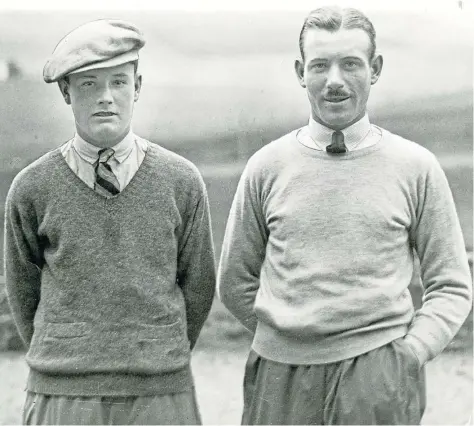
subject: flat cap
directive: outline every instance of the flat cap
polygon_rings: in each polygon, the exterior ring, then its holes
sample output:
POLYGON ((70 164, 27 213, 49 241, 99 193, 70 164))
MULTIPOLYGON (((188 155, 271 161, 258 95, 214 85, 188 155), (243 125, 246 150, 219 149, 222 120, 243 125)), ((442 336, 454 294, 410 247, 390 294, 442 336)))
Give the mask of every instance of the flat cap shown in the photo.
POLYGON ((58 44, 43 69, 43 77, 46 83, 55 82, 69 74, 96 68, 102 68, 114 66, 133 61, 138 59, 138 50, 144 46, 145 42, 143 35, 139 29, 132 24, 121 20, 102 19, 83 24, 66 35, 58 44))

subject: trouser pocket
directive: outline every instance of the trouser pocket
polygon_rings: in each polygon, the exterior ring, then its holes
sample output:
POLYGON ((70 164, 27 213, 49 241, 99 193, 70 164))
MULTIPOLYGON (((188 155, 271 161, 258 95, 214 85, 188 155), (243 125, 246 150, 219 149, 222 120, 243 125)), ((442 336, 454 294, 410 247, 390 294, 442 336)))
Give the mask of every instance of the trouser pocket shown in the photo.
POLYGON ((395 341, 354 358, 334 364, 330 369, 328 376, 328 391, 325 410, 325 424, 419 424, 426 405, 424 369, 418 367, 419 364, 415 356, 404 343, 395 341))
POLYGON ((395 346, 396 350, 400 351, 405 355, 405 359, 407 364, 407 367, 411 375, 412 375, 416 378, 423 366, 421 364, 417 356, 409 344, 408 345, 403 337, 392 341, 391 344, 395 346))

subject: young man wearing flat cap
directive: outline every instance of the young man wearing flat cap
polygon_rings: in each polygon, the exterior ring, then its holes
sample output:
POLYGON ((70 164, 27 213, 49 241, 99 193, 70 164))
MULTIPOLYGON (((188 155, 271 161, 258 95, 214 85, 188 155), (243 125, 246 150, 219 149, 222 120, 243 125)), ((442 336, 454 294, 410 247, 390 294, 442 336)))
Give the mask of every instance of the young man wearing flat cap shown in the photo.
POLYGON ((288 134, 264 147, 249 160, 239 183, 227 225, 218 275, 220 297, 226 306, 254 335, 244 379, 244 424, 419 424, 425 405, 424 364, 442 351, 454 336, 468 314, 472 303, 472 285, 462 233, 447 180, 434 155, 419 145, 371 124, 365 110, 371 86, 378 81, 382 68, 382 56, 376 52, 375 31, 367 16, 356 10, 327 7, 312 11, 304 22, 300 37, 301 58, 295 64, 298 81, 305 90, 311 107, 309 124, 288 134), (414 268, 414 249, 420 260, 424 289, 423 306, 415 313, 408 288, 414 268))
POLYGON ((130 23, 117 20, 99 20, 82 25, 60 41, 44 68, 44 80, 48 83, 57 82, 66 103, 72 106, 77 132, 70 141, 43 156, 20 172, 13 181, 6 202, 5 265, 8 298, 18 330, 28 349, 26 360, 30 368, 23 418, 25 424, 199 424, 200 420, 190 367, 190 353, 211 307, 215 285, 215 270, 208 201, 205 185, 196 167, 183 158, 134 134, 131 125, 134 102, 138 100, 142 79, 137 70, 139 50, 145 43, 142 33, 130 23))

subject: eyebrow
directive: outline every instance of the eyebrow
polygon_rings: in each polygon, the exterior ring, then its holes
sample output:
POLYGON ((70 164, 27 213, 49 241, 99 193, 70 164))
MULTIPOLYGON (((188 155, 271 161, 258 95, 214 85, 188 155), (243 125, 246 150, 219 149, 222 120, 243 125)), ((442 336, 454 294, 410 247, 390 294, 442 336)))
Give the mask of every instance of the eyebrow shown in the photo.
MULTIPOLYGON (((355 60, 360 61, 364 60, 361 57, 352 55, 348 55, 350 56, 345 56, 339 59, 340 60, 355 60)), ((310 64, 311 64, 315 62, 329 62, 329 59, 325 58, 313 58, 307 63, 310 64)))
POLYGON ((308 65, 311 65, 315 63, 320 63, 322 62, 327 63, 328 61, 328 59, 320 58, 315 58, 311 59, 308 63, 308 65))

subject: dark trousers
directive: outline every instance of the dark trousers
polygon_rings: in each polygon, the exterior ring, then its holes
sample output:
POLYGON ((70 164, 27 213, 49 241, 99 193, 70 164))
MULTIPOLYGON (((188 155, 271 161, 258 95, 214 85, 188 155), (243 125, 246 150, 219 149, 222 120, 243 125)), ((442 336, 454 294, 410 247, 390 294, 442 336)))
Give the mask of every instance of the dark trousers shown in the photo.
POLYGON ((39 394, 28 392, 25 403, 23 415, 23 424, 32 425, 96 425, 129 424, 144 425, 165 424, 180 425, 201 424, 201 420, 194 390, 186 392, 167 395, 151 396, 105 397, 76 397, 39 394))
POLYGON ((420 424, 426 403, 425 378, 424 370, 403 339, 397 339, 391 343, 356 357, 338 362, 318 365, 289 365, 268 360, 251 351, 247 362, 244 381, 244 408, 242 424, 355 424, 359 425, 392 424, 420 424))

